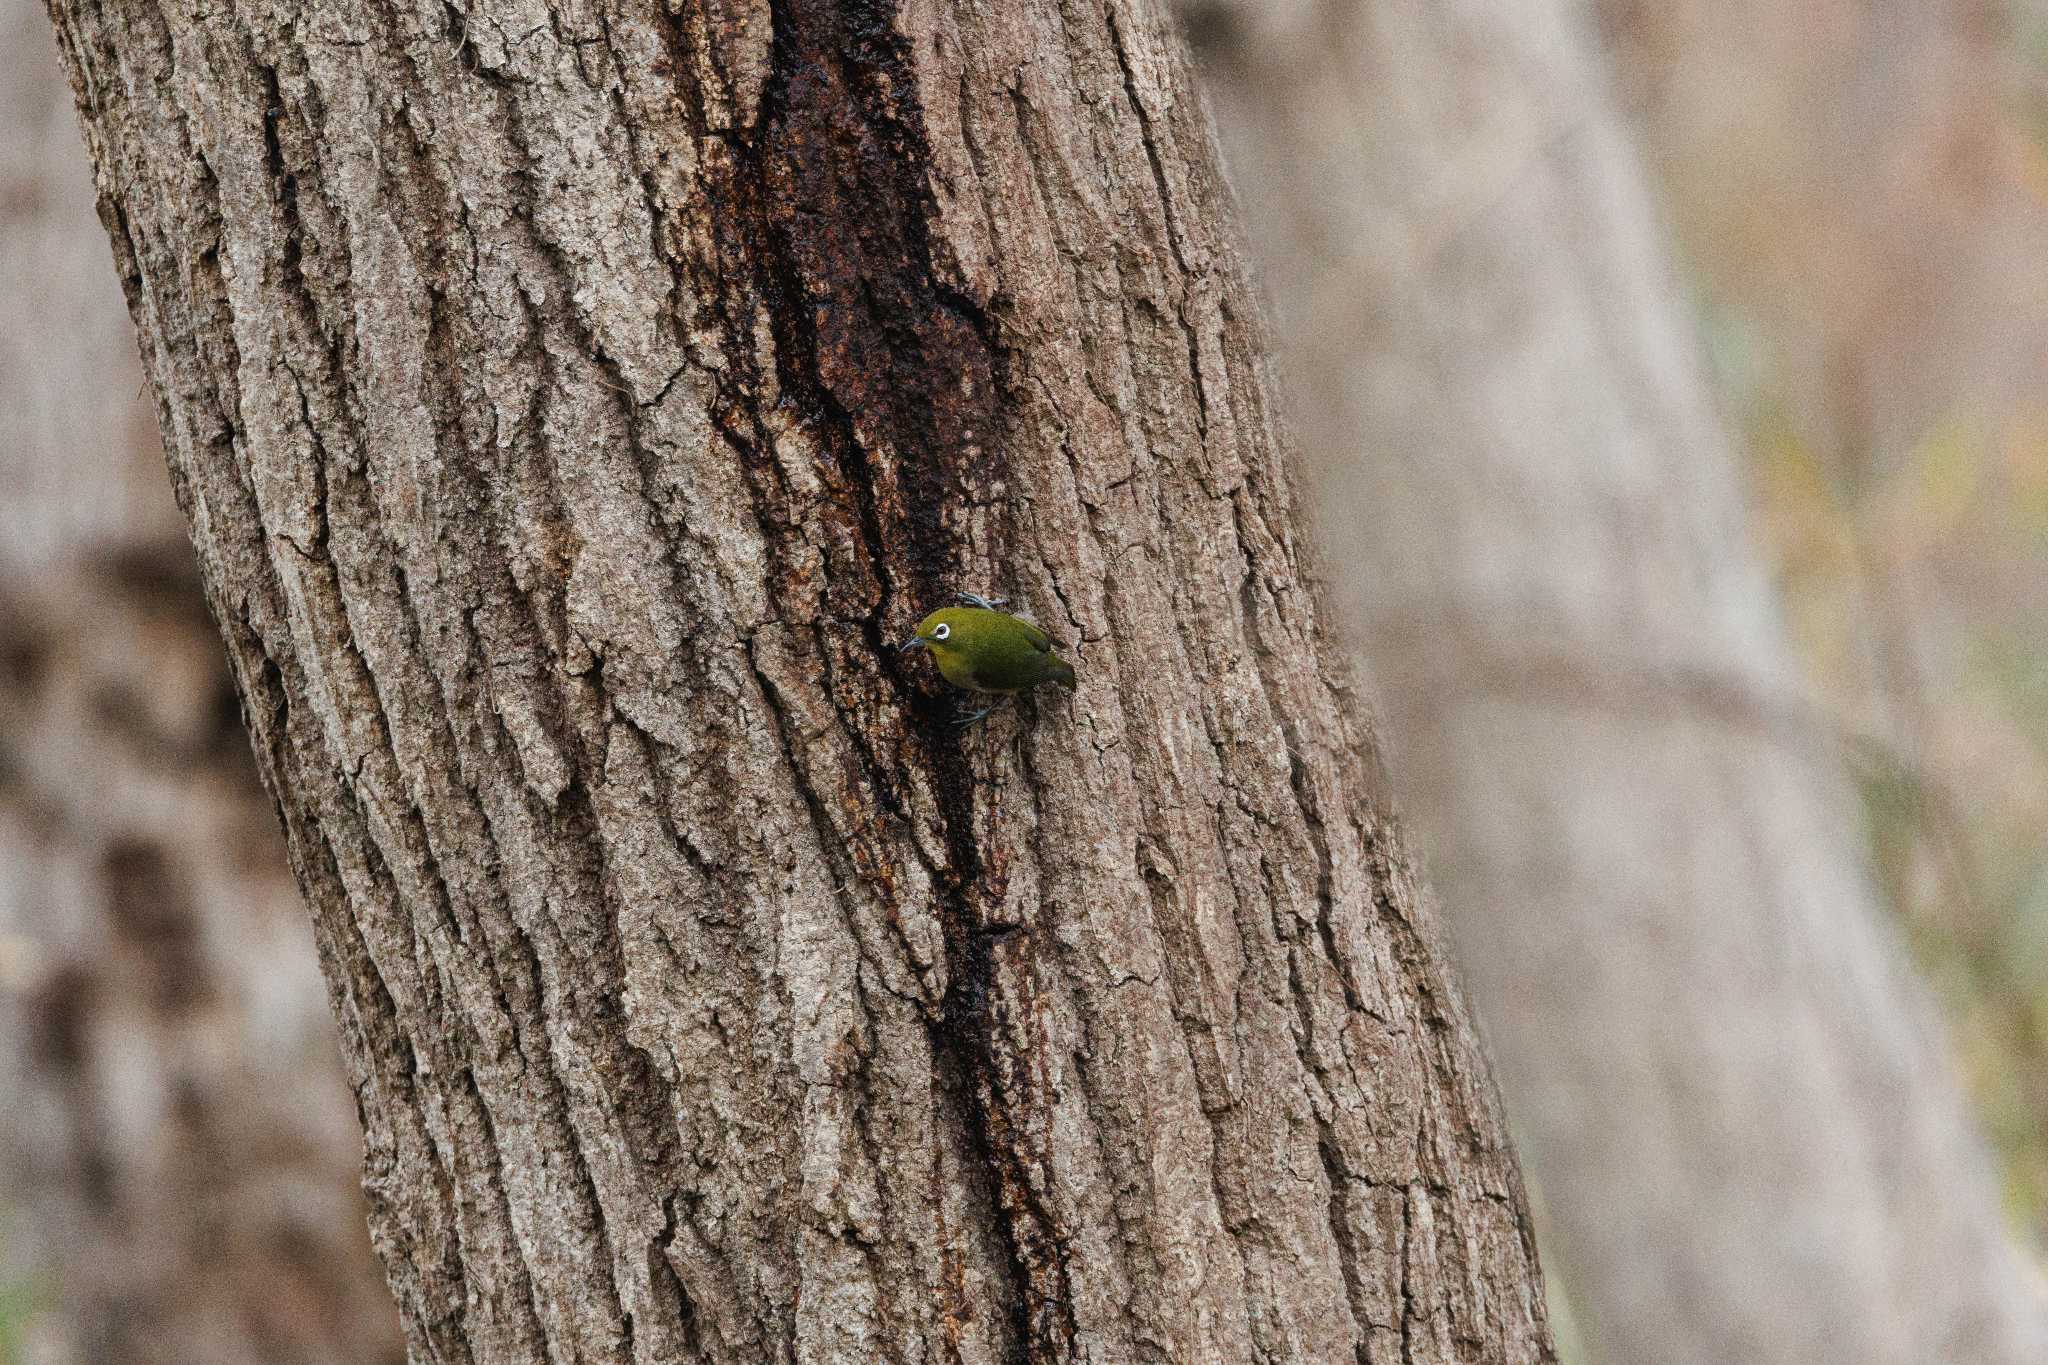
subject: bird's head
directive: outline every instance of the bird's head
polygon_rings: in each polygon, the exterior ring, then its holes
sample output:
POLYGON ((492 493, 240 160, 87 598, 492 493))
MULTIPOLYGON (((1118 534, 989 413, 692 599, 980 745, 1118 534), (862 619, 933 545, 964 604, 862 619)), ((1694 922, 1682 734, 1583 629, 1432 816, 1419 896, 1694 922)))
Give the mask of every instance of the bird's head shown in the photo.
POLYGON ((958 656, 971 647, 976 624, 976 614, 971 608, 943 608, 930 614, 918 625, 914 634, 901 648, 906 651, 922 647, 938 657, 958 656))

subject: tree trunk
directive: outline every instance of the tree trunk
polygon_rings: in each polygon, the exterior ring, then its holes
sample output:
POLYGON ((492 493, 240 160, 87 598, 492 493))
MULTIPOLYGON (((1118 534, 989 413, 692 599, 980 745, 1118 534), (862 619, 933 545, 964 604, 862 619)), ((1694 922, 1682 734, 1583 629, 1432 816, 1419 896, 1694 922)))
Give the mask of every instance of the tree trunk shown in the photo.
POLYGON ((54 4, 184 507, 313 917, 368 1131, 372 1225, 420 1360, 1541 1360, 1549 1354, 1523 1202, 1479 1052, 1387 812, 1341 662, 1329 643, 1206 126, 1179 51, 1148 4, 744 4, 382 9, 54 4), (1076 649, 1080 693, 1023 703, 964 733, 924 663, 893 651, 912 623, 959 588, 1005 591, 1076 649))
POLYGON ((1378 5, 1191 6, 1253 231, 1267 253, 1306 408, 1304 445, 1328 472, 1330 540, 1383 695, 1418 820, 1438 848, 1446 903, 1561 1250, 1565 1285, 1587 1312, 1598 1359, 1621 1362, 2024 1362, 2048 1357, 2038 1281, 2016 1255, 1924 996, 1872 903, 1840 759, 1800 695, 1744 518, 1736 463, 1719 429, 1632 153, 1572 5, 1395 1, 1378 5))
POLYGON ((227 670, 172 500, 127 321, 98 230, 72 103, 40 8, 0 4, 0 1085, 0 1360, 35 1365, 163 1360, 228 1365, 366 1365, 401 1358, 397 1317, 362 1223, 360 1142, 304 913, 251 758, 227 670))

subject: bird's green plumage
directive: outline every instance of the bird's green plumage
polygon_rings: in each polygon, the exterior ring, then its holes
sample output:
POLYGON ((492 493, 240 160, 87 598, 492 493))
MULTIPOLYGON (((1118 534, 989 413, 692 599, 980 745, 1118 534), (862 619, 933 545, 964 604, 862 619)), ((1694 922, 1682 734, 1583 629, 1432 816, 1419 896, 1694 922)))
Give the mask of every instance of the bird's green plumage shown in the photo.
POLYGON ((955 686, 980 692, 1011 694, 1024 691, 1045 682, 1055 682, 1071 690, 1077 685, 1073 668, 1056 654, 1053 642, 1038 626, 1007 613, 977 606, 948 607, 930 614, 920 623, 912 643, 924 646, 931 654, 942 676, 955 686))

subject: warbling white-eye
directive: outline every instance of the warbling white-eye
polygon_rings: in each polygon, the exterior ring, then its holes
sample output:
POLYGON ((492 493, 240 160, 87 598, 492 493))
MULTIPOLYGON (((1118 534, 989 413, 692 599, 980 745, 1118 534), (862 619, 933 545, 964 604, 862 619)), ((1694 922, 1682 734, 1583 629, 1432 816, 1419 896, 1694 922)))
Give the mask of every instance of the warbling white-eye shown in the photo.
MULTIPOLYGON (((1071 691, 1076 688, 1075 670, 1055 653, 1053 640, 1035 624, 996 609, 1004 602, 961 593, 966 606, 942 608, 925 617, 903 649, 923 648, 929 652, 943 677, 954 686, 975 692, 1014 695, 1046 682, 1055 682, 1071 691)), ((965 725, 984 718, 994 707, 986 707, 963 719, 965 725)))

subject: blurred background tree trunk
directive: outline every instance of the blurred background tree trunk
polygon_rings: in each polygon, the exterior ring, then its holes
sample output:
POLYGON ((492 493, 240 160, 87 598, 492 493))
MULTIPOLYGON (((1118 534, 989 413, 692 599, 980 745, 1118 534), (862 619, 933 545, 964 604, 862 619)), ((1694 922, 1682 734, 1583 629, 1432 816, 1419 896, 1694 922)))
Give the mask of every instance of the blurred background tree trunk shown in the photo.
POLYGON ((400 1358, 396 1313, 363 1226, 359 1138, 305 914, 251 756, 217 634, 207 617, 134 358, 134 340, 97 222, 72 104, 41 7, 11 0, 0 9, 0 345, 0 1096, 0 1357, 34 1365, 139 1361, 360 1364, 400 1358))
POLYGON ((1556 1226, 1564 1278, 1601 1360, 1683 1362, 2032 1361, 2048 1348, 2040 1283, 2015 1250, 1926 998, 1870 894, 1857 812, 1831 728, 1800 685, 1746 521, 1740 467, 1710 405, 1697 347, 1584 12, 1568 4, 1188 5, 1253 239, 1263 248, 1304 416, 1304 444, 1325 469, 1327 536, 1387 710, 1399 788, 1416 810, 1537 1185, 1556 1226))
POLYGON ((53 4, 184 509, 312 916, 367 1125, 372 1224, 419 1360, 1540 1361, 1551 1357, 1524 1205, 1479 1052, 1382 801, 1340 653, 1329 646, 1205 121, 1176 42, 1151 4, 757 4, 331 8, 53 4), (1081 686, 961 732, 923 663, 893 644, 958 588, 1005 589, 1078 649, 1081 686))
POLYGON ((1698 290, 1728 415, 1748 444, 1764 545, 1789 610, 1792 642, 1836 724, 1854 740, 1851 759, 1878 851, 1879 886, 1958 1015, 1964 1069, 1999 1146, 2009 1203, 2048 1255, 2048 610, 2048 95, 2048 5, 2039 0, 1882 0, 1856 5, 1607 1, 1600 8, 1619 80, 1698 290))

